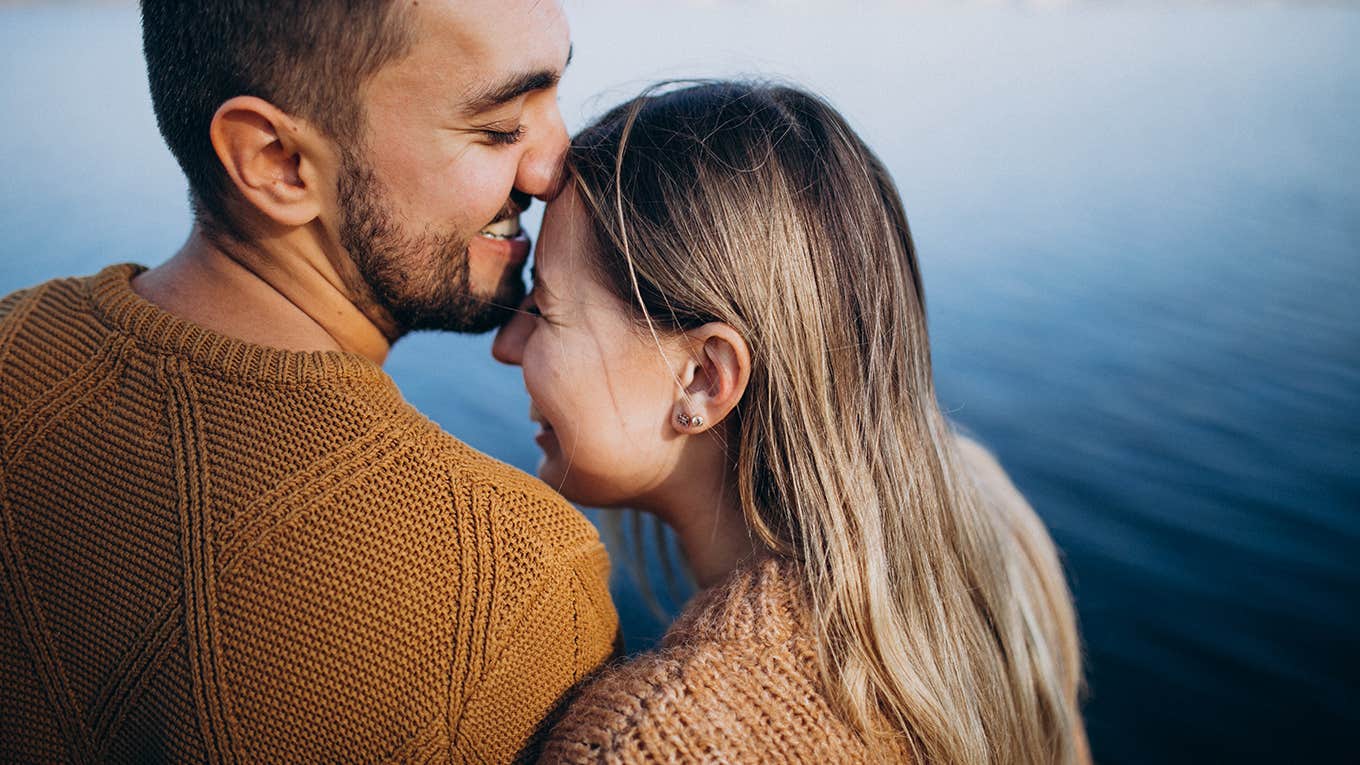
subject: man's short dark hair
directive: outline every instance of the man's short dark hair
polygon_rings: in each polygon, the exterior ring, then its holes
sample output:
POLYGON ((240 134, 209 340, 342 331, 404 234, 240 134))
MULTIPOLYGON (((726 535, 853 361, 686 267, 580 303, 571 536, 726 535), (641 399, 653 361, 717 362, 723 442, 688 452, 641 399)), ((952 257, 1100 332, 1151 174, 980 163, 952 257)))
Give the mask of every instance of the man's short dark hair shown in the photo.
POLYGON ((242 235, 241 223, 233 218, 229 201, 236 194, 212 147, 209 135, 211 120, 222 103, 237 95, 261 97, 285 112, 307 119, 342 144, 362 139, 363 113, 358 90, 365 79, 409 50, 411 35, 398 1, 390 0, 141 0, 142 32, 151 96, 160 131, 188 179, 196 220, 212 232, 242 235))

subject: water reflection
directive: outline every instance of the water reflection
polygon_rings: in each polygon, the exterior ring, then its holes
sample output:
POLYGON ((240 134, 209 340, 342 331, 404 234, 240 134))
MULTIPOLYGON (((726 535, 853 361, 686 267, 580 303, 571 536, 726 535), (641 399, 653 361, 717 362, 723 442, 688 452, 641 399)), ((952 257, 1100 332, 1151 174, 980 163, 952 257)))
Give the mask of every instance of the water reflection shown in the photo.
MULTIPOLYGON (((907 200, 927 280, 938 381, 944 407, 994 447, 1050 526, 1068 558, 1090 658, 1089 723, 1097 757, 1106 763, 1341 760, 1340 733, 1360 719, 1352 699, 1360 684, 1350 653, 1360 641, 1360 576, 1351 562, 1360 538, 1360 213, 1360 58, 1360 11, 1332 6, 1021 6, 868 4, 852 15, 814 3, 570 4, 577 56, 563 90, 563 109, 574 126, 656 77, 757 71, 783 74, 820 89, 853 118, 893 171, 907 200)), ((122 260, 157 262, 187 233, 182 179, 156 134, 141 69, 134 7, 115 5, 0 8, 0 197, 0 291, 122 260)), ((418 335, 399 344, 389 367, 413 403, 478 447, 530 470, 537 461, 516 372, 490 362, 487 339, 418 335)), ((619 596, 635 646, 657 632, 622 580, 619 596)))

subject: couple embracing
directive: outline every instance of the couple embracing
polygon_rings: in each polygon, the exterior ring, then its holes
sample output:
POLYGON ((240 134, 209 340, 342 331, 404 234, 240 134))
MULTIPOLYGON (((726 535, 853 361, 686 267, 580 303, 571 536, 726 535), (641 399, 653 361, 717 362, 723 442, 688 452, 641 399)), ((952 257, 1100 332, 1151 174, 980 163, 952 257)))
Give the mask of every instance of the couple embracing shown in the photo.
POLYGON ((183 3, 143 0, 143 34, 153 101, 162 133, 189 179, 196 225, 185 247, 157 268, 123 265, 26 289, 0 300, 1 554, 0 759, 7 761, 373 761, 1070 763, 1088 760, 1078 702, 1080 663, 1074 614, 1055 550, 1042 525, 987 451, 954 431, 934 402, 921 277, 902 205, 887 170, 827 103, 791 87, 718 81, 654 89, 612 110, 569 142, 555 100, 572 49, 559 5, 525 0, 183 3), (494 356, 522 369, 543 454, 538 481, 471 449, 408 406, 381 367, 392 343, 411 330, 496 330, 494 356), (565 501, 650 512, 674 530, 700 590, 654 652, 621 660, 605 552, 593 528, 565 501), (520 277, 530 247, 517 222, 534 197, 548 201, 528 295, 520 277))

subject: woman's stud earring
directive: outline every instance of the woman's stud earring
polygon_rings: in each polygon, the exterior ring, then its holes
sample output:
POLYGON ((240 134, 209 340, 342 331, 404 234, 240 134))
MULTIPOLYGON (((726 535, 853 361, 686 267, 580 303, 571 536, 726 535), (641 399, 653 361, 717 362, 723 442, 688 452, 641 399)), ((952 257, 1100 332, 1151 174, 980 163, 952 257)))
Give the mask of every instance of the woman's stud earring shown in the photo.
POLYGON ((701 427, 704 422, 703 418, 700 416, 692 416, 684 412, 677 414, 676 419, 682 426, 691 427, 701 427))
POLYGON ((694 427, 701 427, 704 423, 704 419, 700 416, 696 415, 691 418, 690 424, 694 427))

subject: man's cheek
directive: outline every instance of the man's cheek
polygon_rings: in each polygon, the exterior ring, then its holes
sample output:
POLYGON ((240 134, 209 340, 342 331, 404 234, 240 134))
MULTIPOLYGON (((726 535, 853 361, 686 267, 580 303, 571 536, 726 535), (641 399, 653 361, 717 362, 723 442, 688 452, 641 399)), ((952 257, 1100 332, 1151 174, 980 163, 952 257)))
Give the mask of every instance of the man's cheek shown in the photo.
POLYGON ((490 222, 509 200, 515 183, 518 164, 508 155, 504 158, 485 159, 474 166, 464 167, 465 173, 458 179, 458 193, 466 210, 477 210, 476 225, 484 225, 490 222))

